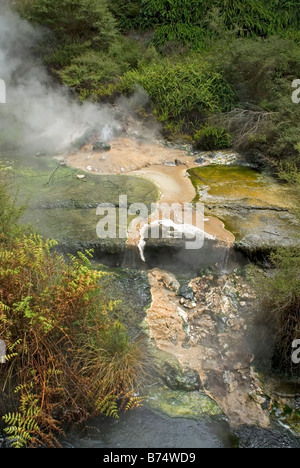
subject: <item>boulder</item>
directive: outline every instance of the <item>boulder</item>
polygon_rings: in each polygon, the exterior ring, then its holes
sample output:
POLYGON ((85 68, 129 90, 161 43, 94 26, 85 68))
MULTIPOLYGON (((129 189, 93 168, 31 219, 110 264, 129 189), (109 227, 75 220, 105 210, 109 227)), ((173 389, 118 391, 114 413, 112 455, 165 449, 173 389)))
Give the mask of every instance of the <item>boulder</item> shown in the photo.
POLYGON ((172 367, 170 364, 166 363, 164 367, 165 376, 164 380, 166 384, 170 389, 183 391, 190 392, 202 389, 200 378, 198 372, 194 370, 187 368, 180 368, 172 367))
POLYGON ((93 151, 96 152, 105 152, 110 151, 111 147, 110 145, 104 142, 100 141, 95 141, 93 145, 93 151))
POLYGON ((172 390, 191 392, 202 390, 202 384, 198 372, 187 367, 182 367, 176 358, 172 355, 156 348, 152 349, 152 354, 154 358, 155 368, 155 376, 160 378, 167 387, 172 390))
POLYGON ((180 296, 187 300, 194 301, 195 297, 194 291, 190 287, 186 286, 181 286, 178 292, 178 296, 180 296))

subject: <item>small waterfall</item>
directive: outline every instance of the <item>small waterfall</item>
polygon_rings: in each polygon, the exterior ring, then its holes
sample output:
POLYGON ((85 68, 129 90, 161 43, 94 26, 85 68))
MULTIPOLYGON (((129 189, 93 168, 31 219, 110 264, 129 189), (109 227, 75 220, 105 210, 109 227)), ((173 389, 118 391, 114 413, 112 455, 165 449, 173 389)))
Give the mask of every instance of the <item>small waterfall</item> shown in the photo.
POLYGON ((142 260, 139 248, 135 246, 127 246, 122 263, 122 268, 139 269, 145 269, 146 265, 145 260, 142 260))
POLYGON ((189 264, 205 266, 214 263, 218 268, 221 274, 228 273, 229 263, 231 256, 231 245, 225 243, 222 245, 218 244, 216 237, 205 232, 204 224, 207 220, 201 213, 190 209, 183 217, 183 210, 182 205, 178 204, 178 206, 173 205, 173 214, 171 219, 170 211, 161 206, 147 218, 145 212, 143 217, 140 217, 133 220, 128 228, 127 234, 126 251, 122 265, 125 268, 144 269, 151 266, 161 264, 167 264, 171 261, 181 265, 185 264, 189 264), (149 244, 153 247, 152 239, 156 239, 156 252, 149 253, 149 257, 146 262, 146 249, 149 244), (162 252, 165 247, 166 253, 162 252))
POLYGON ((165 228, 168 230, 168 234, 167 238, 172 238, 171 231, 173 231, 174 237, 180 238, 184 238, 184 235, 186 235, 190 238, 194 236, 197 238, 198 235, 202 236, 206 239, 215 240, 215 237, 210 235, 206 233, 201 229, 191 224, 178 224, 174 223, 171 219, 165 219, 161 220, 157 220, 153 221, 149 224, 145 224, 140 231, 140 238, 138 244, 138 248, 140 255, 141 260, 145 263, 145 256, 146 238, 152 227, 158 226, 162 229, 165 228), (177 232, 178 236, 175 236, 177 232))
POLYGON ((225 274, 229 273, 229 263, 231 251, 231 247, 230 245, 226 245, 224 251, 224 256, 222 262, 220 262, 220 272, 221 274, 225 274))
POLYGON ((145 237, 146 239, 146 233, 148 230, 148 226, 149 225, 145 224, 140 231, 140 238, 138 244, 138 248, 141 260, 143 261, 141 262, 146 262, 145 257, 145 252, 146 242, 145 237))

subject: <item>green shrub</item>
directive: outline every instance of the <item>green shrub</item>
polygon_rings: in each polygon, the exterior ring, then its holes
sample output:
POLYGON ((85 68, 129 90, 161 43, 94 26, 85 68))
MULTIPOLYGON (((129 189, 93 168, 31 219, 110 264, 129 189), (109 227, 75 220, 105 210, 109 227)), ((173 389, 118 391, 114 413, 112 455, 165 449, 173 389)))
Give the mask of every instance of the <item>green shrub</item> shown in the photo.
POLYGON ((235 98, 233 91, 221 74, 209 67, 198 55, 189 60, 180 62, 172 61, 167 59, 141 67, 139 70, 131 71, 125 74, 122 81, 123 90, 130 91, 134 89, 135 85, 141 85, 149 95, 154 106, 154 111, 160 121, 165 124, 169 124, 174 121, 178 122, 182 122, 182 127, 190 128, 202 120, 208 115, 215 113, 228 111, 232 108, 235 98))
POLYGON ((224 22, 225 27, 229 30, 236 30, 239 36, 253 36, 255 35, 263 37, 285 31, 287 28, 297 24, 298 10, 298 3, 296 0, 292 1, 262 0, 250 0, 246 2, 242 0, 214 0, 209 2, 209 10, 217 9, 224 22))
POLYGON ((291 98, 293 90, 292 85, 293 80, 300 75, 300 50, 297 41, 274 36, 267 39, 259 39, 243 38, 231 40, 227 44, 223 41, 216 43, 211 52, 211 64, 216 67, 220 67, 226 80, 230 83, 239 99, 239 111, 225 116, 224 121, 225 126, 229 125, 234 136, 235 145, 253 153, 257 151, 270 157, 275 160, 297 157, 298 153, 296 146, 300 139, 299 128, 300 106, 293 103, 291 98))
POLYGON ((141 0, 110 0, 109 4, 109 8, 112 13, 117 20, 120 28, 125 31, 131 29, 140 27, 141 15, 142 11, 141 10, 141 0))
POLYGON ((174 24, 163 25, 155 30, 154 41, 155 45, 160 48, 165 44, 170 42, 176 45, 181 43, 189 46, 194 49, 198 49, 202 46, 205 35, 205 30, 203 26, 189 25, 182 23, 178 23, 174 24))
POLYGON ((116 82, 126 72, 134 68, 138 67, 139 62, 144 60, 145 56, 151 57, 144 50, 141 45, 137 42, 128 38, 121 37, 114 41, 107 52, 95 51, 87 48, 82 53, 71 60, 69 64, 58 71, 58 75, 66 86, 74 88, 78 91, 86 90, 87 91, 96 91, 103 85, 116 82))
POLYGON ((92 49, 89 49, 85 43, 72 42, 68 42, 60 43, 56 42, 54 46, 52 46, 50 50, 46 50, 43 56, 43 60, 46 66, 54 72, 56 73, 58 70, 66 68, 72 64, 73 60, 90 50, 92 52, 96 52, 92 49))
POLYGON ((141 20, 144 28, 155 28, 155 35, 154 39, 156 46, 161 46, 169 41, 182 42, 197 47, 203 38, 204 32, 204 26, 203 21, 205 9, 202 1, 196 0, 192 0, 187 3, 185 0, 143 0, 141 10, 142 16, 141 20))
POLYGON ((116 21, 108 9, 107 0, 29 0, 31 1, 19 4, 19 9, 23 16, 33 23, 40 24, 49 28, 61 42, 67 41, 80 42, 85 42, 90 41, 91 46, 99 49, 106 50, 115 39, 117 35, 116 21))
MULTIPOLYGON (((287 85, 291 91, 291 83, 300 73, 300 49, 296 42, 292 39, 285 39, 274 36, 267 39, 253 38, 245 38, 235 39, 226 44, 225 42, 216 43, 211 52, 212 56, 212 61, 224 71, 225 76, 228 81, 234 85, 241 102, 247 102, 254 105, 264 104, 267 109, 273 111, 278 104, 278 100, 285 91, 287 85)), ((291 96, 291 92, 289 92, 289 99, 291 96)))
POLYGON ((59 71, 59 75, 62 79, 63 83, 70 87, 76 88, 78 90, 82 88, 88 88, 90 89, 99 86, 104 81, 111 79, 120 73, 120 67, 115 60, 105 54, 92 51, 88 51, 73 60, 69 66, 59 71))
POLYGON ((300 249, 295 247, 294 249, 284 249, 282 248, 271 254, 272 269, 267 274, 258 270, 254 270, 254 282, 256 286, 258 296, 261 305, 257 319, 257 323, 264 331, 273 336, 275 345, 273 356, 273 364, 274 368, 294 374, 300 375, 300 368, 292 363, 292 345, 293 341, 300 338, 300 280, 299 276, 300 268, 300 249))
POLYGON ((158 47, 168 41, 179 41, 190 44, 192 48, 197 48, 202 42, 204 37, 216 34, 217 30, 214 23, 217 21, 222 23, 222 35, 225 30, 232 31, 239 36, 257 35, 264 37, 272 34, 285 33, 289 27, 298 30, 300 22, 299 5, 297 0, 284 1, 272 0, 250 0, 246 2, 242 0, 192 0, 188 2, 184 0, 143 0, 141 10, 141 21, 145 28, 155 28, 155 42, 158 47))
POLYGON ((197 131, 194 137, 196 144, 197 148, 208 151, 212 150, 225 149, 230 147, 232 143, 232 136, 227 129, 220 127, 213 126, 207 123, 201 129, 197 131))

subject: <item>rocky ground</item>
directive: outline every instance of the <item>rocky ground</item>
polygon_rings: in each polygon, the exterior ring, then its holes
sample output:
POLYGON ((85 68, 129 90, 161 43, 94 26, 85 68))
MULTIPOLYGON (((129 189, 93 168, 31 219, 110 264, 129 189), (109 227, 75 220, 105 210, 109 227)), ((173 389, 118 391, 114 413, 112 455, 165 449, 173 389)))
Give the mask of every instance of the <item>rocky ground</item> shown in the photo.
POLYGON ((297 197, 291 186, 277 181, 268 174, 260 172, 246 165, 242 162, 237 166, 237 162, 219 165, 217 162, 209 166, 203 166, 189 171, 198 193, 199 199, 204 203, 206 214, 210 216, 215 216, 222 220, 227 228, 235 237, 235 247, 249 257, 256 259, 263 256, 276 247, 287 247, 292 246, 299 242, 299 221, 293 212, 298 204, 297 197))
MULTIPOLYGON (((247 425, 267 428, 270 424, 270 401, 265 395, 253 365, 254 356, 251 338, 251 312, 255 298, 252 288, 245 278, 234 273, 220 276, 204 276, 193 279, 188 286, 181 287, 175 276, 165 271, 155 269, 148 273, 153 302, 147 313, 147 321, 151 341, 159 350, 176 358, 183 369, 183 388, 187 385, 191 385, 190 391, 202 390, 210 400, 214 402, 227 417, 233 427, 247 425)), ((213 414, 218 414, 213 406, 213 414)), ((165 375, 173 375, 168 371, 165 375)))

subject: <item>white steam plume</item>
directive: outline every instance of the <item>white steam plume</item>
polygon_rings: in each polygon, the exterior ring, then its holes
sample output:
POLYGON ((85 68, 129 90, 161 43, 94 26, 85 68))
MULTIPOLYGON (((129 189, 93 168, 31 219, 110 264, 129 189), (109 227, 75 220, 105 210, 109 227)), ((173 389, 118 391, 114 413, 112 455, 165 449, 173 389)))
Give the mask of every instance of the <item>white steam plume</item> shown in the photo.
POLYGON ((28 153, 36 152, 57 153, 67 150, 71 143, 82 136, 89 129, 95 129, 100 137, 111 136, 118 125, 110 108, 90 103, 81 104, 73 98, 65 87, 54 84, 46 69, 34 55, 33 50, 37 43, 41 40, 44 33, 19 17, 18 13, 12 12, 6 0, 1 0, 0 11, 0 79, 5 80, 7 89, 6 104, 0 104, 0 144, 6 142, 9 147, 18 149, 28 153))

